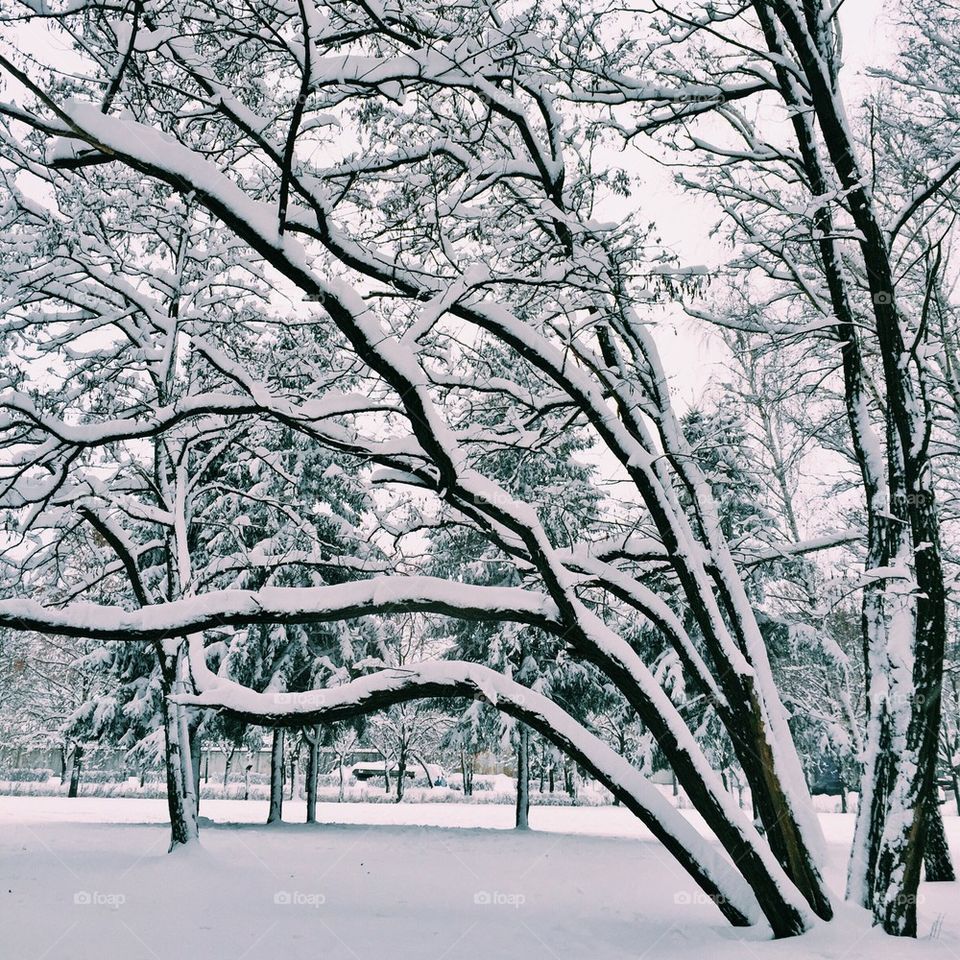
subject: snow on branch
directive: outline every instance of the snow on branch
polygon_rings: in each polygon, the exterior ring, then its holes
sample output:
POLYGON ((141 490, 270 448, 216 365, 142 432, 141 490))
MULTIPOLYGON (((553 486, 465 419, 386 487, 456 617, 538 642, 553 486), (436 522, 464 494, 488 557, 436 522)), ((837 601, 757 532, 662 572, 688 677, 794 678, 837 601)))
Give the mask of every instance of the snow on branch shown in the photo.
POLYGON ((429 697, 465 697, 486 701, 541 733, 590 772, 649 827, 732 922, 740 926, 756 921, 760 915, 754 897, 732 865, 678 812, 643 774, 549 699, 484 666, 462 661, 430 661, 398 669, 385 670, 333 688, 295 693, 257 692, 215 675, 204 665, 199 644, 191 644, 191 664, 199 693, 174 695, 173 699, 182 704, 223 708, 257 724, 299 727, 319 723, 330 723, 379 710, 397 703, 429 697))
POLYGON ((176 637, 216 627, 239 627, 267 623, 304 623, 340 620, 372 614, 427 612, 468 619, 517 621, 556 631, 560 624, 555 606, 543 596, 520 588, 479 586, 424 576, 409 577, 389 576, 330 586, 306 587, 265 587, 258 591, 219 590, 130 612, 117 606, 73 603, 61 609, 46 607, 32 600, 0 600, 0 626, 18 630, 34 630, 52 634, 108 640, 154 640, 176 637))

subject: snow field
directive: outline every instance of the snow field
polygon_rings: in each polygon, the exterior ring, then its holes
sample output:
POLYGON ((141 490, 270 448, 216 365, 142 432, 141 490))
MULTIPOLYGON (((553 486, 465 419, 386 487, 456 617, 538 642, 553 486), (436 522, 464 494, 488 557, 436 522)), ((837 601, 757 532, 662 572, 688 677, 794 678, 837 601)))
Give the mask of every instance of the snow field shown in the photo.
MULTIPOLYGON (((798 960, 811 957, 838 960, 956 960, 960 955, 960 897, 954 884, 923 884, 920 941, 896 941, 870 928, 864 913, 844 906, 837 921, 792 941, 769 942, 764 927, 734 931, 630 813, 615 807, 532 807, 530 834, 515 833, 509 806, 470 804, 319 804, 317 826, 302 825, 303 802, 285 803, 286 824, 265 828, 266 802, 205 801, 201 849, 166 855, 165 801, 91 798, 0 798, 0 867, 4 881, 0 903, 0 959, 8 960, 178 960, 186 955, 200 960, 382 960, 627 960, 798 960)), ((842 882, 853 817, 821 814, 828 842, 831 883, 842 882)), ((946 817, 955 856, 960 850, 960 818, 946 817)))

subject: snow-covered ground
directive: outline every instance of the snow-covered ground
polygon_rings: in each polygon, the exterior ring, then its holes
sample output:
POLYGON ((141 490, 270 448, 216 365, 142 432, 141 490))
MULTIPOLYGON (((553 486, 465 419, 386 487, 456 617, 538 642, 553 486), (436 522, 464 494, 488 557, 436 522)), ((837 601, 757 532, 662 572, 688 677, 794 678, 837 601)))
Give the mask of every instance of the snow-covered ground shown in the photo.
MULTIPOLYGON (((840 920, 793 941, 769 942, 763 930, 733 931, 629 812, 613 807, 533 807, 529 835, 511 831, 512 809, 500 804, 320 804, 321 825, 263 826, 265 802, 205 801, 202 813, 215 822, 203 831, 202 850, 168 856, 163 800, 0 796, 0 959, 5 960, 246 960, 453 960, 627 960, 797 960, 816 957, 837 960, 958 960, 960 956, 960 885, 926 883, 922 889, 920 941, 895 941, 870 928, 862 912, 843 907, 840 920)), ((851 816, 821 814, 830 847, 831 879, 840 886, 852 825, 851 816)), ((960 856, 960 818, 945 819, 955 856, 960 856)), ((303 803, 290 802, 284 812, 291 822, 303 818, 303 803)))

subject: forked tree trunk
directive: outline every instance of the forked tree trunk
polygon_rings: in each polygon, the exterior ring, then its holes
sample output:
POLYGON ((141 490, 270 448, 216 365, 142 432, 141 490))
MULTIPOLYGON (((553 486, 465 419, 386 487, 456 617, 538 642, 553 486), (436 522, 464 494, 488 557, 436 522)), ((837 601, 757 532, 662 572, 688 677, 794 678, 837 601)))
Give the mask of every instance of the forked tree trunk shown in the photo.
POLYGON ((520 723, 517 756, 517 783, 515 828, 524 830, 529 828, 530 788, 529 763, 529 727, 520 723))
POLYGON ((806 83, 804 113, 814 115, 837 183, 845 192, 845 205, 857 230, 882 372, 880 388, 887 428, 888 515, 902 527, 902 542, 890 547, 887 554, 904 569, 903 592, 909 592, 913 604, 911 630, 903 615, 890 620, 890 644, 873 655, 891 654, 885 671, 891 699, 871 705, 881 711, 880 722, 890 729, 873 731, 886 740, 886 753, 864 773, 864 797, 851 864, 858 873, 852 891, 871 900, 875 918, 890 934, 915 937, 917 893, 935 787, 934 779, 940 723, 943 660, 946 635, 945 589, 929 439, 930 419, 924 366, 916 359, 925 323, 916 336, 900 314, 896 293, 897 277, 890 250, 890 239, 873 196, 832 75, 828 69, 830 32, 810 27, 826 12, 819 2, 804 10, 791 3, 753 4, 762 21, 776 15, 782 34, 789 38, 806 83))
POLYGON ((284 733, 283 728, 274 728, 272 741, 271 760, 270 796, 267 824, 282 821, 284 765, 284 733))

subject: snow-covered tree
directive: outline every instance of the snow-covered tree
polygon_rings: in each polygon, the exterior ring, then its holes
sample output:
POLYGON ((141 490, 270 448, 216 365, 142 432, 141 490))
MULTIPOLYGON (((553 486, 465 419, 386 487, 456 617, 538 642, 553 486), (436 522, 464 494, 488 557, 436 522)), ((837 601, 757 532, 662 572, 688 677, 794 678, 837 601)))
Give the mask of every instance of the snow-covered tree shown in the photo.
MULTIPOLYGON (((82 70, 10 54, 0 61, 14 95, 2 103, 7 229, 8 336, 24 337, 64 368, 72 389, 61 390, 25 362, 2 383, 5 503, 43 550, 51 543, 33 521, 55 501, 64 523, 79 522, 76 492, 104 462, 115 464, 106 498, 111 512, 134 508, 116 477, 142 474, 134 518, 164 535, 120 538, 115 574, 130 581, 112 605, 80 605, 54 580, 12 584, 0 607, 0 626, 97 640, 158 643, 170 688, 167 729, 185 751, 186 710, 223 708, 250 722, 290 729, 335 722, 421 698, 481 698, 557 745, 642 819, 733 924, 765 917, 778 937, 797 933, 834 912, 822 871, 822 843, 747 582, 755 559, 744 543, 731 544, 703 458, 684 433, 657 350, 649 304, 688 283, 638 222, 600 220, 599 204, 623 194, 620 173, 602 168, 596 103, 676 102, 659 92, 675 70, 612 81, 590 61, 602 37, 535 6, 508 17, 486 3, 355 6, 274 2, 236 8, 144 2, 122 12, 95 0, 81 7, 35 8, 25 19, 75 38, 82 70), (256 689, 222 671, 225 644, 243 645, 256 629, 288 632, 365 617, 416 613, 529 628, 630 704, 724 851, 714 850, 641 773, 556 701, 500 669, 464 660, 429 660, 303 690, 256 689), (345 580, 276 585, 239 578, 266 565, 244 537, 191 550, 196 505, 189 497, 214 449, 237 460, 244 435, 283 429, 342 456, 382 505, 380 535, 397 545, 388 570, 371 567, 361 552, 345 580), (604 530, 556 522, 557 483, 541 473, 516 486, 495 453, 508 449, 517 462, 558 456, 575 435, 623 494, 604 530), (425 572, 409 544, 426 515, 473 531, 506 573, 496 581, 425 572), (67 256, 46 235, 64 227, 71 198, 84 189, 125 213, 112 244, 77 242, 68 255, 89 282, 52 283, 30 268, 45 243, 45 265, 67 256), (671 692, 680 680, 708 700, 750 788, 761 830, 728 793, 671 692), (161 255, 145 248, 123 224, 158 223, 132 196, 150 198, 180 224, 161 255), (649 662, 633 643, 641 619, 660 635, 670 661, 649 662), (202 227, 199 275, 184 285, 176 268, 202 227), (122 250, 126 284, 97 269, 106 248, 122 250), (157 538, 170 567, 138 587, 157 538), (287 329, 310 328, 297 350, 271 350, 287 329), (410 513, 407 528, 391 520, 399 503, 410 513), (26 191, 30 177, 43 181, 40 199, 26 191), (107 343, 82 341, 93 326, 107 343), (100 380, 82 374, 99 363, 100 380)), ((909 491, 924 501, 910 511, 920 584, 917 634, 935 643, 937 549, 923 456, 916 452, 915 382, 886 371, 909 491)), ((862 223, 874 294, 893 290, 888 261, 866 196, 862 223)), ((876 312, 885 364, 899 334, 895 309, 884 300, 876 312)), ((788 3, 772 12, 801 55, 810 39, 788 3)), ((889 863, 877 892, 885 904, 912 887, 889 863)), ((834 164, 847 196, 864 197, 859 171, 834 164)), ((821 60, 802 57, 795 74, 822 82, 821 60)), ((825 129, 838 102, 830 90, 815 102, 825 129)), ((181 761, 175 790, 190 803, 189 765, 181 761)), ((899 818, 883 848, 902 860, 899 818)), ((20 14, 1 21, 16 36, 20 14)), ((929 683, 925 649, 918 681, 929 683)))

